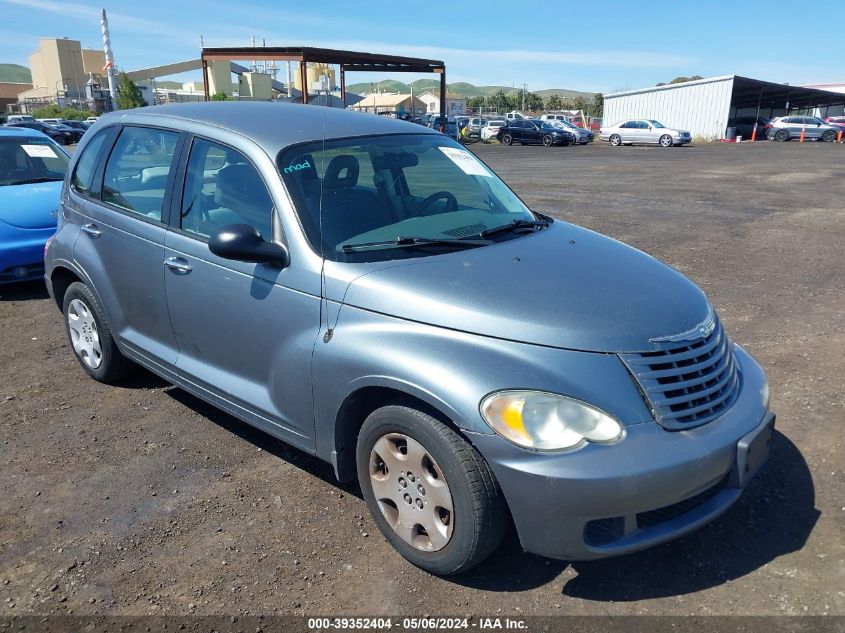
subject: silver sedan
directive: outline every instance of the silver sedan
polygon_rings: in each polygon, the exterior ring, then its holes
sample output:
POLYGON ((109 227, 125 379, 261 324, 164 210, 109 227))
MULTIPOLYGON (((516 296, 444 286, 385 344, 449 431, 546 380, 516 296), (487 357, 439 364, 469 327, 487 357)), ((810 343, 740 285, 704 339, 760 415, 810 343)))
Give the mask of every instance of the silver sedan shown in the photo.
POLYGON ((691 135, 689 131, 669 128, 655 120, 639 119, 623 120, 612 126, 600 128, 600 140, 609 142, 615 146, 633 144, 658 144, 664 147, 670 147, 674 145, 683 145, 691 142, 691 135))

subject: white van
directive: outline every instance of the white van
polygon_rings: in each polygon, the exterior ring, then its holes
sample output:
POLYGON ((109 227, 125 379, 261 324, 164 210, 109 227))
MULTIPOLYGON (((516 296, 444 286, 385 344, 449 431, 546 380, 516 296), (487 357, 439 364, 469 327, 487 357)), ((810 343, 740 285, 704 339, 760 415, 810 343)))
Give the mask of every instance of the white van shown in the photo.
POLYGON ((528 118, 520 112, 516 111, 513 111, 506 113, 505 118, 508 122, 516 120, 524 120, 528 118))
POLYGON ((15 114, 6 116, 6 123, 17 123, 27 121, 35 121, 34 117, 30 115, 15 114))
POLYGON ((555 120, 570 121, 570 117, 563 114, 553 113, 549 113, 541 115, 540 119, 546 121, 546 120, 550 121, 555 120))

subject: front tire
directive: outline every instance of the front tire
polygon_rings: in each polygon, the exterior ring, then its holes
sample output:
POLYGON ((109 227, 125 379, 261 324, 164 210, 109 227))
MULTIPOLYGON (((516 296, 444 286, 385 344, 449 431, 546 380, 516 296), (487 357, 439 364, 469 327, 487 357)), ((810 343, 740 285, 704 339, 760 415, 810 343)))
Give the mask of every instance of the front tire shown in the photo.
POLYGON ((513 139, 512 135, 508 134, 504 134, 502 138, 502 143, 509 146, 513 144, 513 139))
POLYGON ((659 140, 659 144, 663 147, 670 147, 674 144, 671 136, 667 134, 663 134, 659 140))
POLYGON ((134 368, 134 364, 122 355, 115 342, 101 306, 89 288, 81 282, 74 282, 68 287, 63 300, 63 310, 66 332, 76 359, 89 376, 100 382, 113 383, 127 376, 134 368))
POLYGON ((497 483, 489 467, 479 453, 450 427, 426 413, 405 406, 391 405, 376 410, 365 421, 359 434, 356 452, 358 479, 370 513, 385 538, 409 562, 433 574, 446 575, 461 573, 478 564, 497 548, 508 526, 506 507, 497 483))
POLYGON ((542 144, 546 147, 551 147, 554 143, 554 141, 551 135, 544 135, 542 139, 542 144))
POLYGON ((822 141, 830 143, 835 142, 837 135, 834 131, 831 130, 827 130, 822 136, 822 141))
POLYGON ((621 136, 617 134, 614 134, 610 136, 609 141, 612 146, 620 146, 622 143, 621 136))

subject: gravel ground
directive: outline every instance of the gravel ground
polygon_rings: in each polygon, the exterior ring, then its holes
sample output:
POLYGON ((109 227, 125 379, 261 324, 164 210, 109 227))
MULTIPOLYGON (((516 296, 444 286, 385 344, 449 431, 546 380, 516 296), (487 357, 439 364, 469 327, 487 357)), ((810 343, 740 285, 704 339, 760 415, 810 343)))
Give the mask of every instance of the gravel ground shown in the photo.
POLYGON ((379 535, 356 488, 337 486, 327 465, 288 447, 144 372, 119 387, 106 387, 87 378, 72 358, 57 311, 40 284, 0 288, 0 615, 47 614, 516 614, 759 614, 845 614, 845 463, 842 432, 845 409, 845 186, 841 170, 845 146, 759 143, 755 146, 711 145, 669 149, 596 146, 565 148, 478 146, 474 149, 534 208, 611 235, 663 259, 694 279, 709 295, 734 339, 755 354, 769 373, 779 428, 770 462, 728 514, 704 529, 675 542, 617 559, 586 563, 551 561, 521 553, 513 534, 489 561, 462 577, 446 580, 430 576, 402 561, 379 535))

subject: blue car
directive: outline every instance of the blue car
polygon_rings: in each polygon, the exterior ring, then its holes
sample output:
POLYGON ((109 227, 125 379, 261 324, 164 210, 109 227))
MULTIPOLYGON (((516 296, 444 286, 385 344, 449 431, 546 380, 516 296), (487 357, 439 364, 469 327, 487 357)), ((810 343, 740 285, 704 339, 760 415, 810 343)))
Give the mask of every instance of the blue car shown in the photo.
POLYGON ((0 284, 40 279, 44 275, 43 255, 46 242, 56 232, 57 212, 62 184, 70 157, 49 137, 38 131, 22 128, 0 127, 0 284))

